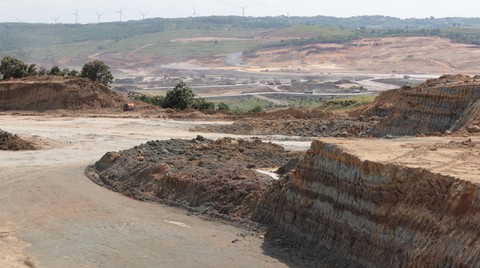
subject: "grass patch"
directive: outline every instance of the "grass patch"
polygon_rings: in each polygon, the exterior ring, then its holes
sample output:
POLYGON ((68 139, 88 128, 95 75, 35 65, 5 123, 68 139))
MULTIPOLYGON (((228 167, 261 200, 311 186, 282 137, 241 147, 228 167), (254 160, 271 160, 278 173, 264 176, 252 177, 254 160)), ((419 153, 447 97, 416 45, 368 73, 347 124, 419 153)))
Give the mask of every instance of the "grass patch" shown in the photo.
POLYGON ((369 95, 370 96, 359 96, 340 98, 326 101, 322 103, 319 107, 331 112, 347 112, 358 108, 373 102, 376 97, 377 96, 373 96, 369 95))
POLYGON ((281 107, 272 103, 268 101, 249 96, 249 97, 218 100, 211 101, 217 104, 222 102, 228 105, 233 113, 244 113, 259 109, 259 106, 263 111, 268 110, 277 109, 281 107))

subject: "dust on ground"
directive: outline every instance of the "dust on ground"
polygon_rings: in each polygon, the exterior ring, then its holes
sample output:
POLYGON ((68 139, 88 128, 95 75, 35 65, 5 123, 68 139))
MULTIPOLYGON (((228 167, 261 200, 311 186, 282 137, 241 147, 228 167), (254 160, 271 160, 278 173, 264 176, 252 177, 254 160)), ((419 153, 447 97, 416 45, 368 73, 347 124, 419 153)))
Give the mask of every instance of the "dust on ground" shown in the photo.
MULTIPOLYGON (((174 138, 193 139, 200 133, 189 132, 190 127, 208 122, 202 121, 177 121, 152 118, 116 118, 1 115, 0 124, 4 130, 23 136, 36 136, 51 143, 50 148, 34 151, 5 151, 0 154, 0 168, 3 172, 0 181, 0 190, 3 194, 0 198, 0 232, 8 232, 19 242, 5 244, 8 250, 1 250, 0 267, 14 267, 5 258, 20 259, 20 267, 27 256, 36 267, 63 267, 106 266, 110 267, 129 266, 155 267, 160 263, 170 266, 197 267, 227 266, 232 267, 283 267, 291 265, 292 261, 276 259, 271 253, 278 248, 262 249, 263 239, 259 233, 233 226, 189 216, 190 212, 147 202, 140 202, 98 186, 85 177, 84 170, 107 152, 128 149, 151 140, 162 140, 174 138)), ((311 142, 284 138, 275 141, 291 149, 306 150, 311 142)), ((216 139, 226 136, 223 134, 203 133, 204 138, 216 139)))

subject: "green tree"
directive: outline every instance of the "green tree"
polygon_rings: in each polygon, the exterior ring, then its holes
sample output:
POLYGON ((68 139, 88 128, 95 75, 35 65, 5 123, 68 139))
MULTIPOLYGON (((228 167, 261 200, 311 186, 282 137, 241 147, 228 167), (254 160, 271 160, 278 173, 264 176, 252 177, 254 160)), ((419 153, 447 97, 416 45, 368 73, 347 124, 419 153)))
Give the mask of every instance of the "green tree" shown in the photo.
POLYGON ((38 74, 36 70, 36 64, 32 64, 28 66, 27 71, 27 75, 30 76, 34 76, 38 74))
POLYGON ((183 81, 179 81, 173 90, 167 91, 166 95, 163 102, 163 108, 173 108, 183 110, 191 106, 194 98, 194 93, 183 81))
POLYGON ((79 76, 80 74, 80 72, 74 69, 70 71, 69 75, 72 76, 79 76))
POLYGON ((15 78, 19 78, 27 76, 29 67, 22 61, 16 58, 10 57, 11 56, 6 56, 1 60, 0 67, 0 74, 4 75, 3 76, 3 79, 15 78))
POLYGON ((95 60, 94 61, 86 63, 82 68, 82 70, 80 76, 83 77, 87 78, 93 81, 99 82, 107 86, 113 82, 113 75, 111 74, 109 66, 104 63, 103 61, 95 60))
POLYGON ((40 67, 40 68, 38 72, 39 75, 47 75, 49 71, 44 67, 40 67))
POLYGON ((55 65, 53 66, 52 67, 49 72, 49 75, 62 75, 62 72, 60 68, 58 67, 60 66, 55 65))

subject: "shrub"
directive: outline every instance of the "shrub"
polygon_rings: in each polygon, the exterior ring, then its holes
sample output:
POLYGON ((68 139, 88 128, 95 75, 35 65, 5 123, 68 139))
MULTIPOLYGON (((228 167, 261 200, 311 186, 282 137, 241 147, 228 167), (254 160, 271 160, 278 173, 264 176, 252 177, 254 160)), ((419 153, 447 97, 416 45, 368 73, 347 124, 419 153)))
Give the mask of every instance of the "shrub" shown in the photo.
POLYGON ((167 91, 166 95, 164 99, 164 104, 161 106, 164 108, 173 108, 183 110, 189 107, 193 104, 194 94, 192 90, 188 87, 186 85, 183 81, 179 81, 173 90, 167 91))
POLYGON ((215 108, 215 107, 214 103, 206 101, 205 99, 201 98, 194 98, 192 102, 191 108, 198 110, 214 110, 215 108))
POLYGON ((0 74, 4 75, 3 76, 3 79, 16 78, 20 78, 24 77, 28 75, 29 66, 19 59, 8 56, 7 56, 2 59, 2 60, 0 64, 0 74))
POLYGON ((219 102, 221 103, 218 103, 217 107, 219 111, 229 111, 230 109, 229 105, 223 102, 219 102))
POLYGON ((256 106, 249 110, 249 112, 258 113, 263 112, 263 107, 260 105, 256 105, 256 106))

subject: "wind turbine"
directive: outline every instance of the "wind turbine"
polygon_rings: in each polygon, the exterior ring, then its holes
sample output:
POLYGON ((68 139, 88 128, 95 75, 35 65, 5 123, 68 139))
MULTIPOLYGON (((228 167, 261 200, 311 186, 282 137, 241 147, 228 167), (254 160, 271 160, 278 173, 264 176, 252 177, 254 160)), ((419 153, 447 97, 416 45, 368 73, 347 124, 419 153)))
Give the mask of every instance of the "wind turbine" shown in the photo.
POLYGON ((244 6, 242 7, 241 5, 240 7, 242 10, 242 15, 244 18, 245 14, 245 9, 249 6, 244 6))
POLYGON ((106 14, 102 14, 97 11, 96 12, 98 20, 98 23, 102 22, 101 21, 101 16, 105 15, 106 14))
POLYGON ((149 12, 144 13, 140 11, 138 12, 142 15, 142 19, 143 21, 145 19, 145 15, 149 14, 147 13, 149 12))
POLYGON ((119 13, 120 21, 121 23, 122 19, 122 15, 124 15, 123 10, 123 5, 120 10, 115 12, 115 13, 119 13))
POLYGON ((79 17, 78 13, 78 9, 75 11, 76 12, 71 15, 74 16, 75 16, 75 24, 78 24, 78 17, 79 17))
POLYGON ((51 18, 54 22, 54 24, 57 24, 57 20, 61 17, 57 17, 55 18, 51 18))

